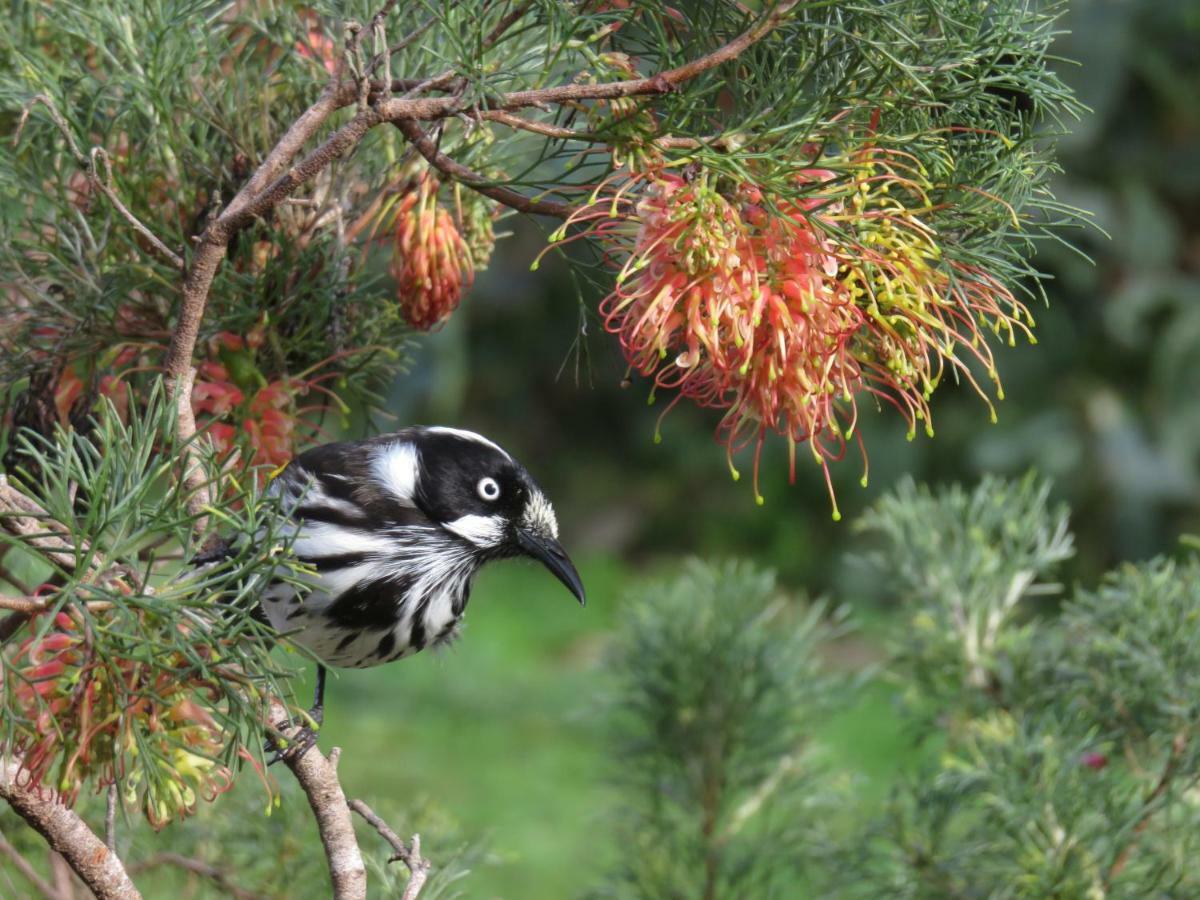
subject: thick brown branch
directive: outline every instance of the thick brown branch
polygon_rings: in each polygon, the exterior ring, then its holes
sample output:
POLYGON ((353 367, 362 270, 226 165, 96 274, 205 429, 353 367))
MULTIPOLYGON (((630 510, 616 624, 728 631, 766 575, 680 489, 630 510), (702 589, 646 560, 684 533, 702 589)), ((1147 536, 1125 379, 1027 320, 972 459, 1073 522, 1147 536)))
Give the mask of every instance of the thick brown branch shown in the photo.
MULTIPOLYGON (((363 900, 366 896, 366 871, 353 826, 352 817, 333 762, 326 758, 315 745, 302 754, 284 756, 284 762, 293 773, 307 797, 315 818, 328 863, 335 900, 363 900)), ((286 707, 276 700, 272 705, 270 720, 273 728, 289 739, 296 739, 300 729, 293 725, 286 707)))
POLYGON ((410 845, 406 845, 390 826, 363 801, 356 799, 349 803, 351 809, 356 812, 376 830, 392 849, 394 854, 390 862, 398 861, 403 862, 410 872, 410 878, 401 900, 414 900, 420 893, 433 865, 421 853, 420 834, 414 834, 410 845))
POLYGON ((448 176, 467 185, 479 193, 521 212, 566 218, 575 210, 572 205, 559 201, 532 199, 502 186, 486 184, 486 178, 438 151, 434 141, 429 138, 417 122, 410 120, 401 120, 393 123, 432 166, 448 176))
POLYGON ((0 794, 26 822, 46 840, 50 847, 63 856, 76 874, 100 900, 133 900, 142 897, 121 862, 74 812, 53 799, 50 791, 20 785, 20 765, 15 761, 6 758, 0 764, 0 794))

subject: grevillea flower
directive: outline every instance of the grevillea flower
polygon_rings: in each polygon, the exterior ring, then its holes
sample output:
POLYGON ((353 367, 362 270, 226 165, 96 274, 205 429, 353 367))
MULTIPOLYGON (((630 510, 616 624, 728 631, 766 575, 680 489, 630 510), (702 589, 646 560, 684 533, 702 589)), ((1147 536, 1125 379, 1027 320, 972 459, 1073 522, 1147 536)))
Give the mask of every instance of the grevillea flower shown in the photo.
POLYGON ((390 270, 397 283, 397 294, 402 313, 410 325, 419 330, 428 331, 445 321, 458 306, 464 290, 473 282, 474 272, 471 254, 450 212, 437 202, 438 181, 426 172, 413 188, 403 195, 396 207, 392 257, 390 270))
POLYGON ((118 658, 103 658, 92 652, 78 621, 61 611, 41 636, 38 621, 12 657, 8 686, 22 725, 18 727, 12 749, 21 762, 22 778, 32 785, 50 788, 71 805, 85 782, 100 788, 120 782, 128 805, 140 808, 155 828, 193 812, 198 798, 212 799, 232 785, 232 772, 213 761, 225 749, 225 738, 215 720, 194 698, 209 694, 211 686, 188 675, 191 665, 184 657, 162 660, 155 666, 118 658))
POLYGON ((304 38, 295 42, 294 48, 301 56, 319 63, 331 76, 337 69, 337 45, 323 30, 319 16, 316 12, 307 9, 301 15, 307 30, 304 38))
POLYGON ((920 422, 931 435, 929 399, 947 369, 970 382, 991 405, 962 356, 974 355, 1000 390, 990 351, 980 335, 983 327, 1012 339, 1019 330, 1029 336, 1030 314, 996 278, 981 269, 944 259, 929 219, 931 185, 919 164, 907 155, 870 146, 845 156, 827 158, 824 167, 797 170, 794 195, 767 194, 754 184, 722 185, 701 172, 690 177, 664 167, 620 177, 567 222, 600 239, 618 270, 615 287, 599 306, 607 329, 618 337, 630 367, 680 398, 726 410, 717 432, 726 445, 734 478, 733 453, 748 445, 754 446, 754 490, 759 503, 758 463, 766 434, 774 432, 788 440, 794 479, 796 446, 806 445, 831 486, 828 463, 843 457, 848 440, 857 439, 858 399, 865 394, 895 406, 908 421, 910 438, 920 422))
POLYGON ((198 423, 203 427, 219 453, 226 454, 243 445, 250 453, 252 465, 275 468, 288 462, 294 454, 298 440, 307 436, 309 430, 304 419, 307 410, 299 405, 300 398, 317 385, 313 379, 279 378, 247 393, 238 388, 225 364, 209 360, 199 366, 198 377, 193 387, 192 400, 198 423))

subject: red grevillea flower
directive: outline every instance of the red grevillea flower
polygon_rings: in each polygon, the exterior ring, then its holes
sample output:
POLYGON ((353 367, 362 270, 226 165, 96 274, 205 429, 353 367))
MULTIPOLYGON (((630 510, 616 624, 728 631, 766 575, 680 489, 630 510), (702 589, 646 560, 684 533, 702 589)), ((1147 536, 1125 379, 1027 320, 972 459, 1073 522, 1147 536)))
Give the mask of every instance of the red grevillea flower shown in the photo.
POLYGON ((209 360, 199 365, 199 375, 193 387, 192 400, 199 424, 203 427, 219 453, 230 453, 242 443, 251 452, 251 465, 278 467, 292 459, 298 439, 306 434, 305 413, 309 411, 299 406, 299 398, 317 385, 310 379, 279 378, 253 391, 248 395, 235 385, 225 364, 209 360))
POLYGON ((402 197, 396 209, 393 250, 390 270, 397 283, 398 300, 405 318, 413 328, 427 332, 444 322, 458 306, 464 290, 472 284, 474 275, 470 252, 450 212, 437 202, 438 181, 426 172, 415 187, 402 197))
POLYGON ((599 307, 607 329, 618 337, 631 368, 682 398, 727 410, 718 430, 730 456, 744 446, 754 445, 754 492, 759 503, 758 462, 766 434, 774 432, 789 441, 794 479, 796 445, 806 445, 823 470, 833 498, 828 463, 843 456, 849 439, 857 437, 858 398, 865 394, 894 405, 908 420, 911 437, 920 421, 931 434, 929 398, 947 368, 979 387, 959 353, 975 356, 998 386, 990 352, 980 336, 981 325, 997 333, 1029 332, 1029 314, 995 278, 979 269, 943 260, 928 216, 930 185, 918 163, 904 155, 869 146, 849 156, 830 158, 826 168, 806 168, 795 173, 795 196, 769 195, 753 184, 717 185, 702 172, 690 178, 665 167, 625 177, 568 221, 601 240, 618 269, 615 288, 599 307))
POLYGON ((77 620, 61 611, 41 637, 37 621, 12 658, 8 685, 19 720, 12 749, 21 762, 21 777, 31 785, 52 788, 68 805, 73 803, 83 785, 91 780, 99 789, 120 782, 128 805, 139 806, 155 828, 194 811, 198 796, 210 800, 231 786, 232 772, 212 760, 224 750, 225 739, 215 719, 194 699, 211 691, 211 686, 187 675, 191 665, 182 657, 151 668, 134 661, 100 657, 92 651, 77 620))
POLYGON ((330 75, 335 73, 337 65, 337 46, 333 39, 326 35, 322 28, 319 16, 314 11, 307 11, 301 14, 307 28, 306 34, 304 38, 295 42, 294 49, 303 57, 319 62, 330 75))

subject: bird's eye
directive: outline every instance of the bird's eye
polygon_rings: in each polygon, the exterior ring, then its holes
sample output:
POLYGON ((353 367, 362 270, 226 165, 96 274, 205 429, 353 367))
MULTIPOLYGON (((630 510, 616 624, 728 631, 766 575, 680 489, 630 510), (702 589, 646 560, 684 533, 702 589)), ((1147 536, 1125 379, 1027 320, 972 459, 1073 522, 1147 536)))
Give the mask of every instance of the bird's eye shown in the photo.
POLYGON ((477 491, 480 497, 486 501, 494 501, 500 496, 500 487, 497 481, 490 477, 485 477, 478 482, 477 491))

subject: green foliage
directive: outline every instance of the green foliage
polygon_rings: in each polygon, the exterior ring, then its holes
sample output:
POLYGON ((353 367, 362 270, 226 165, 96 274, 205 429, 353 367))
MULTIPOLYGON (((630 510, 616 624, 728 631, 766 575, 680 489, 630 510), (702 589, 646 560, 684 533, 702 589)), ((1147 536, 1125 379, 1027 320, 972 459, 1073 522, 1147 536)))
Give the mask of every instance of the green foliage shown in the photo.
POLYGON ((781 595, 772 574, 739 563, 715 566, 694 562, 677 578, 642 588, 633 598, 614 651, 616 744, 612 776, 625 797, 619 824, 620 866, 610 893, 623 897, 728 896, 783 897, 808 869, 821 833, 821 771, 810 755, 812 729, 835 700, 840 681, 824 672, 821 653, 841 629, 823 604, 801 605, 781 595))
POLYGON ((938 741, 937 762, 897 791, 889 816, 873 831, 867 881, 854 887, 862 896, 926 896, 1057 897, 1192 896, 1200 887, 1187 861, 1195 851, 1196 811, 1192 790, 1200 774, 1194 655, 1200 642, 1197 608, 1200 564, 1194 556, 1180 562, 1160 558, 1117 570, 1096 590, 1078 589, 1060 610, 1018 618, 998 598, 1023 595, 1072 546, 1063 511, 1048 506, 1046 489, 1027 479, 1017 484, 988 480, 969 495, 957 488, 918 493, 909 484, 876 506, 864 522, 892 539, 881 561, 911 590, 913 636, 901 641, 899 677, 908 679, 906 696, 917 699, 938 741), (960 627, 965 595, 981 599, 983 612, 1001 610, 990 640, 972 644, 960 627), (940 543, 913 530, 915 508, 951 536, 940 543), (975 678, 977 661, 987 677, 975 678))
POLYGON ((1061 586, 1045 581, 1057 564, 1073 555, 1073 541, 1067 525, 1067 509, 1049 505, 1049 485, 1030 476, 1014 484, 987 477, 970 493, 958 486, 934 492, 909 480, 881 499, 858 523, 858 530, 880 534, 885 542, 883 550, 862 557, 884 596, 903 600, 908 624, 896 653, 907 667, 921 702, 933 701, 935 712, 964 688, 998 690, 1008 678, 1013 656, 1021 657, 1032 635, 1022 615, 1024 599, 1056 594, 1061 586))
POLYGON ((1182 562, 1157 557, 1141 565, 1125 565, 1107 577, 1096 590, 1079 591, 1063 612, 1061 653, 1055 655, 1052 668, 1045 674, 1063 689, 1074 714, 1091 721, 1106 734, 1120 734, 1130 741, 1142 741, 1157 736, 1191 732, 1200 715, 1200 560, 1193 555, 1182 562))
MULTIPOLYGON (((226 778, 216 766, 236 765, 244 747, 261 746, 263 697, 279 694, 282 671, 269 656, 273 633, 251 615, 261 592, 273 579, 296 580, 287 563, 288 535, 282 532, 275 502, 250 484, 221 497, 221 509, 191 510, 179 471, 185 446, 176 436, 174 406, 166 401, 161 385, 152 390, 148 407, 123 418, 105 401, 89 431, 58 429, 50 439, 26 431, 16 434, 16 467, 8 480, 40 507, 41 528, 0 532, 6 567, 19 580, 38 584, 47 604, 18 646, 0 656, 3 667, 3 746, 23 750, 32 776, 73 797, 86 783, 96 787, 118 782, 129 806, 140 806, 157 825, 187 811, 201 794, 223 789, 226 778), (217 517, 232 549, 227 559, 199 566, 179 564, 199 515, 217 517)), ((198 446, 198 464, 211 486, 220 472, 210 453, 198 446)), ((221 483, 237 488, 237 481, 226 476, 221 483)), ((19 510, 0 514, 19 519, 19 510)))

